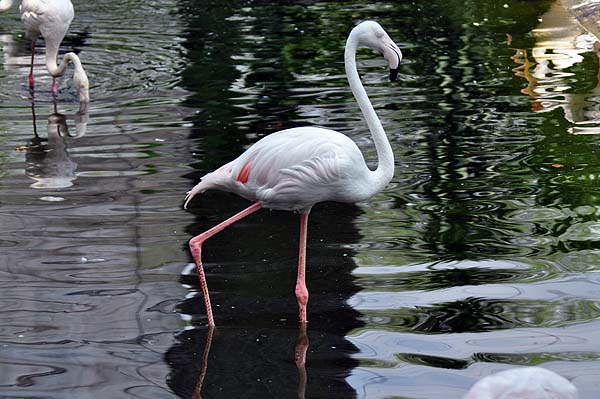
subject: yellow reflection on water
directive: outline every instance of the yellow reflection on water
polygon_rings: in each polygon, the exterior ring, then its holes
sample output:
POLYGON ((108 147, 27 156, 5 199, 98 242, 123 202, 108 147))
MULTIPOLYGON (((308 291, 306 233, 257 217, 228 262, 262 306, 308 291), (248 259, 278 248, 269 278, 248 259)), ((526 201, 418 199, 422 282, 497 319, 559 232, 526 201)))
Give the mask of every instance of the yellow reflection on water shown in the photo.
POLYGON ((537 112, 546 112, 562 108, 565 118, 574 125, 569 128, 571 134, 600 134, 600 75, 596 74, 594 88, 584 93, 576 92, 572 84, 585 78, 582 76, 576 76, 571 70, 575 65, 584 61, 584 53, 593 52, 600 58, 600 43, 594 33, 598 32, 597 25, 589 23, 593 15, 600 16, 600 1, 563 0, 554 2, 548 11, 539 18, 539 23, 531 32, 536 44, 530 50, 517 48, 511 58, 518 66, 513 69, 515 75, 523 78, 529 83, 521 92, 532 98, 532 111, 537 112), (586 3, 586 13, 581 13, 581 3, 586 3))

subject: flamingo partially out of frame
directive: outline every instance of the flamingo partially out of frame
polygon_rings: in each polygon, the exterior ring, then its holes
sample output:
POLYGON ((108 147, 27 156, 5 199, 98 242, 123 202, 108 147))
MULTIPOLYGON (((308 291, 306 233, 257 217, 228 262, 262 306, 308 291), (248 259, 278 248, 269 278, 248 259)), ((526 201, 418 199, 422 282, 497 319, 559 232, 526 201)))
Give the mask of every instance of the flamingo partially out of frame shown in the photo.
POLYGON ((577 389, 573 384, 563 377, 547 369, 539 367, 522 367, 505 370, 486 377, 477 382, 464 397, 464 399, 577 399, 577 389))
POLYGON ((362 46, 373 49, 383 54, 390 67, 390 80, 395 80, 402 57, 401 51, 377 22, 367 20, 357 25, 350 33, 345 46, 345 69, 350 87, 365 118, 378 154, 378 164, 375 170, 369 169, 359 148, 349 137, 336 131, 315 127, 302 127, 283 130, 264 137, 253 145, 236 159, 203 177, 186 195, 185 208, 195 195, 212 188, 234 193, 254 202, 254 204, 214 227, 191 239, 189 245, 196 264, 205 303, 209 326, 214 326, 214 322, 208 289, 201 259, 202 243, 232 224, 262 208, 295 211, 300 214, 300 239, 297 280, 295 290, 298 303, 301 323, 307 323, 306 309, 309 296, 305 281, 306 251, 308 215, 314 204, 325 201, 352 203, 367 200, 386 187, 394 175, 394 158, 392 149, 381 124, 362 84, 357 70, 356 59, 357 49, 362 46))
MULTIPOLYGON (((81 112, 86 112, 89 101, 89 85, 88 78, 79 58, 75 53, 69 52, 64 55, 60 65, 57 65, 59 47, 74 17, 74 9, 70 0, 22 0, 19 8, 22 20, 25 26, 27 37, 31 39, 31 64, 29 78, 29 85, 32 90, 35 82, 33 72, 36 40, 40 35, 44 38, 46 46, 46 67, 53 79, 52 91, 55 95, 57 91, 56 78, 64 75, 70 61, 74 66, 73 81, 78 92, 81 112)), ((13 4, 14 0, 0 0, 0 12, 8 10, 13 4)))

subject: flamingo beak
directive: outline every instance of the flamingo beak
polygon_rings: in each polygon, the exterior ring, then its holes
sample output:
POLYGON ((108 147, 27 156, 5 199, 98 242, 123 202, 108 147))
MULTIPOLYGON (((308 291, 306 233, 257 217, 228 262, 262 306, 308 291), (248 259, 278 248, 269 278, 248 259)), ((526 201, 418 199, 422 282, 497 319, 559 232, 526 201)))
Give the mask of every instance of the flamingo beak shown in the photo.
POLYGON ((76 70, 73 76, 73 81, 78 91, 79 96, 80 108, 79 112, 83 114, 87 112, 90 99, 89 94, 89 83, 88 78, 84 70, 80 66, 80 68, 76 70))
POLYGON ((390 81, 396 81, 399 71, 399 66, 402 59, 402 52, 395 43, 391 41, 384 46, 383 51, 384 58, 388 61, 390 69, 390 76, 389 74, 390 81))

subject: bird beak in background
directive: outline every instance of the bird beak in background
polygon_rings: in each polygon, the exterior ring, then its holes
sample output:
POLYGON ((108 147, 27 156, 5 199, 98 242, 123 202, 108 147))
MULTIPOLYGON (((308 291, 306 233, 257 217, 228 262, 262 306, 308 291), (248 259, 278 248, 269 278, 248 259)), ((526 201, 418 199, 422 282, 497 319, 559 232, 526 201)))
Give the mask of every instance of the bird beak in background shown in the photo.
POLYGON ((395 81, 397 78, 399 72, 399 68, 395 68, 397 69, 390 69, 390 73, 389 78, 391 82, 395 81))
POLYGON ((397 45, 390 40, 390 42, 384 46, 383 51, 384 58, 388 61, 390 69, 390 81, 395 81, 398 75, 399 71, 399 66, 402 59, 402 54, 401 50, 397 46, 397 45))

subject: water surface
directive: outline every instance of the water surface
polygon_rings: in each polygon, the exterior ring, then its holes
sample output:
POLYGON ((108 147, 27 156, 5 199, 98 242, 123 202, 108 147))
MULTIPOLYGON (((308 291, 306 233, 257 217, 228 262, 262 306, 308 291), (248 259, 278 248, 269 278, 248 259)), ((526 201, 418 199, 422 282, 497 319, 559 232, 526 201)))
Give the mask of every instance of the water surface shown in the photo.
POLYGON ((45 398, 263 398, 304 397, 325 398, 460 398, 477 379, 512 366, 541 365, 573 381, 582 399, 597 397, 600 366, 598 345, 600 237, 598 59, 582 27, 556 1, 435 1, 420 5, 409 2, 161 1, 145 2, 74 3, 77 14, 60 52, 76 51, 82 59, 91 81, 89 114, 81 116, 71 80, 62 78, 54 100, 39 47, 35 69, 37 85, 33 97, 28 88, 29 46, 16 10, 0 15, 0 304, 0 397, 45 398), (249 204, 234 195, 212 191, 196 199, 188 211, 182 209, 183 194, 205 173, 230 160, 264 135, 291 126, 312 125, 336 129, 354 138, 372 165, 376 159, 372 142, 344 78, 342 50, 347 33, 360 19, 378 19, 405 53, 398 82, 388 83, 384 60, 368 51, 359 53, 359 70, 396 154, 396 175, 391 184, 371 201, 354 205, 320 204, 311 212, 307 280, 310 291, 306 385, 302 384, 293 356, 298 340, 297 307, 294 294, 298 214, 261 211, 207 242, 203 253, 218 327, 211 338, 186 241, 249 204))

